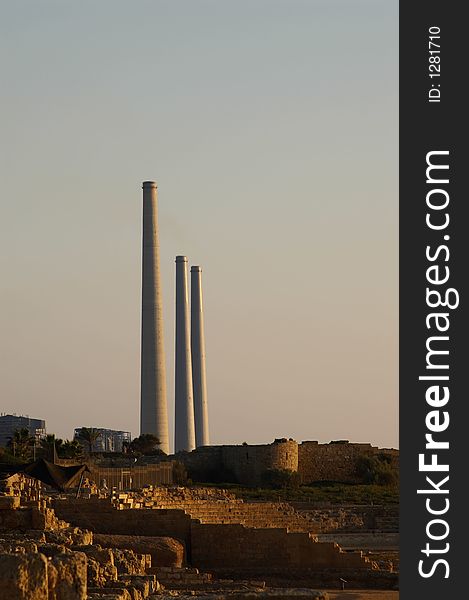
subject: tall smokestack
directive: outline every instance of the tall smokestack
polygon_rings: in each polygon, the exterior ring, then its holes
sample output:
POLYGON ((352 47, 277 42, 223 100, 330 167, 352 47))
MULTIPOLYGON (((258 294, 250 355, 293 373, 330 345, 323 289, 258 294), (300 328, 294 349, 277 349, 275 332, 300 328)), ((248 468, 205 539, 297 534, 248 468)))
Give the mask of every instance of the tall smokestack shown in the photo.
POLYGON ((183 256, 176 256, 176 329, 175 352, 175 452, 182 451, 192 451, 195 447, 194 414, 190 340, 187 270, 187 258, 183 256))
POLYGON ((143 239, 142 262, 142 320, 141 343, 141 411, 140 434, 148 433, 157 436, 161 443, 159 448, 169 455, 169 440, 167 410, 165 363, 163 333, 162 296, 161 290, 157 200, 157 186, 155 182, 145 181, 143 185, 143 239))
POLYGON ((195 429, 196 437, 196 447, 209 445, 209 431, 206 378, 205 355, 204 322, 203 311, 202 280, 202 270, 200 266, 191 266, 191 343, 194 399, 195 429))

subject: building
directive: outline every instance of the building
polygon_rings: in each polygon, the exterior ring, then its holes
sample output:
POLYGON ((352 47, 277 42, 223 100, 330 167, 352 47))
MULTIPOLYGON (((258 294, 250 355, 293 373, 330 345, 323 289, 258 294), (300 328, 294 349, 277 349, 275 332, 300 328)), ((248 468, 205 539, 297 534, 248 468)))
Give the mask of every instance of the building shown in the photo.
POLYGON ((31 418, 28 416, 22 416, 7 414, 2 414, 0 417, 0 446, 6 446, 16 430, 27 429, 31 435, 38 439, 43 438, 46 434, 46 424, 44 420, 31 418))
MULTIPOLYGON (((121 431, 102 428, 95 428, 87 427, 87 429, 92 429, 100 434, 93 443, 92 448, 92 452, 122 452, 124 442, 129 444, 131 440, 131 433, 126 431, 121 431)), ((77 439, 80 443, 87 444, 79 438, 80 432, 83 427, 79 427, 74 430, 74 439, 77 439)))
POLYGON ((202 446, 190 452, 181 452, 171 458, 183 463, 190 478, 196 482, 225 482, 257 487, 264 485, 274 473, 279 471, 297 473, 299 481, 304 484, 313 484, 319 482, 363 483, 364 477, 358 466, 363 459, 375 458, 379 462, 385 463, 397 473, 399 465, 399 451, 391 448, 379 448, 367 443, 351 443, 346 440, 336 440, 324 445, 316 441, 304 441, 299 444, 294 439, 280 438, 269 444, 247 445, 202 446))

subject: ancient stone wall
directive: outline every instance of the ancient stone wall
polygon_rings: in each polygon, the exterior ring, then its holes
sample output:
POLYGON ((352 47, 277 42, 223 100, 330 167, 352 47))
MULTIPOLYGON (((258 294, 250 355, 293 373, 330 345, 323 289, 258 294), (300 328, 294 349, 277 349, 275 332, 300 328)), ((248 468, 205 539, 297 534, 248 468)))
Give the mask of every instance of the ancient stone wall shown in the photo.
POLYGON ((265 472, 272 469, 298 471, 298 443, 292 440, 280 439, 271 444, 257 445, 238 445, 201 447, 190 453, 180 453, 175 457, 184 464, 190 477, 195 481, 234 482, 249 486, 262 485, 265 472))
POLYGON ((68 527, 68 523, 61 521, 56 515, 53 509, 47 507, 45 501, 30 501, 26 506, 19 506, 19 498, 4 496, 0 496, 0 532, 17 529, 20 530, 59 530, 68 527))
POLYGON ((355 533, 339 533, 319 534, 317 537, 320 542, 332 541, 340 545, 341 548, 347 550, 351 549, 372 550, 382 550, 388 548, 399 550, 399 533, 384 533, 380 532, 372 533, 363 533, 357 532, 355 533))
POLYGON ((185 465, 190 478, 198 482, 232 482, 250 486, 261 486, 265 483, 264 477, 267 470, 288 470, 300 473, 301 483, 311 483, 320 481, 361 482, 357 472, 357 461, 363 456, 376 456, 382 454, 388 456, 394 465, 398 466, 399 451, 394 449, 381 449, 370 444, 361 444, 344 442, 332 442, 328 444, 320 444, 315 441, 306 441, 299 444, 295 440, 279 439, 270 444, 258 445, 235 445, 202 447, 190 452, 179 453, 175 458, 185 465))
POLYGON ((357 483, 362 481, 357 471, 357 461, 364 456, 386 455, 394 466, 398 467, 399 451, 394 449, 383 449, 367 444, 351 443, 343 441, 320 444, 316 441, 305 441, 300 444, 293 440, 277 439, 272 444, 254 445, 234 445, 201 447, 191 452, 182 452, 172 457, 144 457, 151 464, 128 467, 128 459, 121 459, 122 466, 105 466, 105 461, 91 464, 92 478, 99 487, 104 478, 109 488, 114 487, 120 490, 135 489, 148 485, 171 484, 173 480, 173 469, 174 459, 184 464, 191 479, 197 482, 231 482, 249 486, 262 486, 265 482, 265 472, 271 470, 287 470, 298 472, 302 483, 310 483, 322 481, 332 481, 357 483))
POLYGON ((136 509, 118 510, 113 507, 109 499, 68 499, 63 500, 59 499, 54 501, 55 514, 76 526, 90 530, 97 533, 106 534, 162 537, 166 536, 173 537, 187 544, 190 540, 190 517, 182 510, 146 510, 136 509))
POLYGON ((139 491, 120 492, 113 494, 110 500, 111 504, 119 510, 138 509, 155 509, 182 510, 187 514, 203 523, 239 523, 249 527, 260 528, 287 528, 291 531, 315 531, 315 523, 305 516, 296 511, 290 503, 272 502, 248 502, 241 499, 223 489, 213 488, 186 488, 182 487, 168 488, 148 486, 139 491))
POLYGON ((159 537, 128 535, 114 535, 95 533, 93 536, 93 542, 105 548, 120 549, 126 549, 131 550, 140 555, 147 554, 151 555, 151 563, 153 567, 172 567, 179 568, 183 565, 185 558, 184 547, 182 543, 170 537, 159 537))
POLYGON ((201 524, 194 521, 191 526, 192 536, 192 562, 194 566, 205 569, 230 568, 263 568, 268 569, 278 567, 284 569, 300 567, 317 570, 323 568, 351 568, 372 569, 373 565, 359 553, 343 553, 335 543, 318 543, 309 533, 288 533, 286 529, 254 529, 235 524, 227 525, 201 524))
POLYGON ((365 531, 378 531, 394 533, 399 532, 399 505, 340 505, 334 506, 329 504, 292 501, 289 503, 301 514, 306 517, 314 526, 314 531, 320 533, 343 532, 347 533, 365 531))
POLYGON ((389 457, 397 465, 399 453, 395 449, 381 449, 368 444, 361 444, 345 442, 332 442, 328 444, 320 444, 315 441, 303 441, 298 448, 298 469, 302 483, 311 483, 321 481, 330 481, 360 483, 361 479, 357 472, 357 462, 363 456, 376 456, 383 453, 389 457))
POLYGON ((225 477, 222 455, 222 446, 205 446, 197 449, 191 452, 182 452, 175 455, 176 459, 184 464, 188 472, 189 477, 198 482, 216 482, 231 481, 225 477))
POLYGON ((298 445, 294 440, 277 440, 273 444, 261 445, 231 446, 222 446, 222 459, 224 467, 233 472, 237 481, 242 482, 247 485, 259 485, 263 480, 266 471, 271 470, 285 470, 298 471, 298 445))

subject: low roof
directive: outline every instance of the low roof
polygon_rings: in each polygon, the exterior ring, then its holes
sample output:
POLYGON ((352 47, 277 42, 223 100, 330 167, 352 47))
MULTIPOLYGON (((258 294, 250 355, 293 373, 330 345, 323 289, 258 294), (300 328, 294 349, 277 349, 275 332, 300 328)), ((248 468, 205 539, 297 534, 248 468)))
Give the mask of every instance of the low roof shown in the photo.
POLYGON ((69 488, 77 486, 81 477, 84 472, 90 472, 86 464, 64 467, 50 462, 41 458, 36 461, 25 466, 18 468, 17 472, 22 472, 46 484, 59 490, 63 490, 69 488))

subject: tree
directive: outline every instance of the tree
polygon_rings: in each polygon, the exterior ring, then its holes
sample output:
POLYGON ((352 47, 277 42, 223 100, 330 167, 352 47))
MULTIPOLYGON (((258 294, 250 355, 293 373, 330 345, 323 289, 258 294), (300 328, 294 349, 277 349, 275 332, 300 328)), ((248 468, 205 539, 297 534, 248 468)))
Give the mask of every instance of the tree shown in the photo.
POLYGON ((42 457, 49 461, 53 461, 55 457, 55 453, 60 454, 60 450, 64 441, 60 438, 56 438, 55 434, 47 434, 40 442, 40 453, 42 457), (54 446, 56 448, 54 453, 54 446))
POLYGON ((93 448, 94 443, 101 437, 101 433, 98 429, 82 427, 79 432, 77 438, 87 444, 89 453, 91 455, 93 448))
POLYGON ((83 459, 83 448, 81 444, 80 444, 78 440, 65 440, 62 445, 60 449, 60 457, 70 459, 83 459))
POLYGON ((52 461, 56 458, 79 459, 83 457, 83 447, 78 440, 63 440, 55 436, 55 434, 48 434, 40 441, 39 448, 39 455, 47 460, 52 461))
POLYGON ((18 458, 23 460, 27 460, 31 458, 32 448, 35 442, 35 437, 30 435, 29 429, 25 428, 15 430, 15 431, 12 437, 10 437, 7 443, 7 447, 11 450, 14 456, 18 458))
POLYGON ((10 448, 4 447, 0 447, 0 463, 6 463, 11 465, 14 464, 24 464, 24 460, 21 459, 13 455, 12 451, 10 448))
POLYGON ((156 448, 161 442, 155 435, 151 434, 141 434, 140 436, 132 440, 129 446, 130 452, 143 455, 149 454, 158 451, 162 453, 162 451, 156 448))
POLYGON ((399 479, 399 473, 397 467, 393 465, 390 457, 384 454, 380 454, 376 456, 372 456, 364 455, 359 457, 357 461, 356 470, 357 474, 365 484, 374 484, 386 486, 397 486, 399 479))

